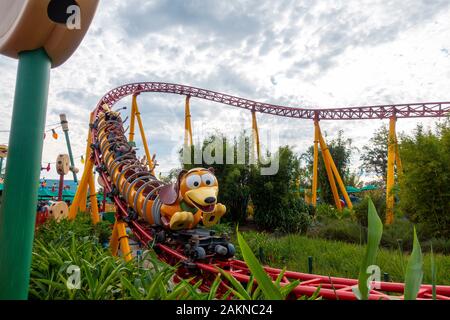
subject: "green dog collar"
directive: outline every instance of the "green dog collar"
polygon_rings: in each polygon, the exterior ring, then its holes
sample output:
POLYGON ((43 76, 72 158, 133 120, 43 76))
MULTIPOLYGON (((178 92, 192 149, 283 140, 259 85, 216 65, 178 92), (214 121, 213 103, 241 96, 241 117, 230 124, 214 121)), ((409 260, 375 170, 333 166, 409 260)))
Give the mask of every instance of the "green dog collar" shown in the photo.
POLYGON ((187 204, 183 199, 180 203, 180 206, 183 211, 192 212, 190 213, 194 214, 199 210, 195 207, 192 207, 187 204))

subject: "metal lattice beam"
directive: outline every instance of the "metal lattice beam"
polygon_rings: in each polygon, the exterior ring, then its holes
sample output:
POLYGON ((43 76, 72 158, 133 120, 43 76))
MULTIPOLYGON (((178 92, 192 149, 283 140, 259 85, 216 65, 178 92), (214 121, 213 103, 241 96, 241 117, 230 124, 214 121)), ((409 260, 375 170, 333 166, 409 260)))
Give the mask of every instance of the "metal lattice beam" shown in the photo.
POLYGON ((111 106, 124 97, 129 95, 146 92, 170 93, 194 97, 249 110, 279 116, 303 119, 315 119, 316 117, 321 120, 343 120, 366 119, 386 119, 394 116, 400 118, 444 117, 450 113, 450 102, 435 102, 385 105, 353 107, 316 109, 299 108, 268 104, 217 92, 185 85, 157 82, 144 82, 123 85, 110 91, 100 100, 99 105, 105 103, 111 106))

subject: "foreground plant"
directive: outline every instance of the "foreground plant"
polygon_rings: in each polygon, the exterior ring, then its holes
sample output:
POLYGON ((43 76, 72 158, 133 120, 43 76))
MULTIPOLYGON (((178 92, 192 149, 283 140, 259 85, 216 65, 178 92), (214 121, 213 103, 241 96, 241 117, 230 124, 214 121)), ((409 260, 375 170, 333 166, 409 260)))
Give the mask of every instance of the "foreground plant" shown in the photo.
MULTIPOLYGON (((266 272, 261 264, 258 260, 240 232, 236 230, 237 238, 240 249, 244 260, 251 271, 251 275, 248 282, 245 286, 234 278, 228 273, 220 269, 221 274, 228 282, 231 286, 227 286, 230 292, 235 297, 242 300, 258 300, 262 299, 267 300, 284 300, 291 294, 292 290, 300 284, 300 280, 293 281, 286 285, 281 285, 281 281, 283 278, 286 270, 285 267, 275 280, 271 279, 266 272)), ((300 299, 306 299, 313 300, 317 299, 320 288, 320 286, 311 297, 302 296, 300 299)))
POLYGON ((405 276, 405 281, 404 300, 415 300, 419 291, 422 282, 423 276, 423 258, 419 241, 418 240, 415 227, 414 230, 414 236, 413 249, 407 265, 405 276))
POLYGON ((361 264, 358 280, 358 287, 353 289, 353 291, 359 300, 367 300, 369 296, 370 286, 369 279, 370 275, 368 272, 369 267, 375 264, 376 258, 377 253, 383 230, 383 225, 378 215, 372 200, 369 199, 368 206, 368 239, 366 247, 366 252, 361 264))
POLYGON ((141 258, 126 262, 120 258, 111 256, 110 252, 101 246, 96 235, 92 236, 88 232, 95 233, 89 219, 81 217, 74 222, 65 221, 60 224, 50 223, 38 232, 34 245, 29 294, 30 299, 91 299, 96 300, 119 299, 182 299, 209 300, 218 298, 225 299, 229 298, 250 300, 267 299, 285 299, 300 282, 294 281, 287 285, 281 285, 281 281, 284 275, 284 270, 275 281, 269 278, 240 233, 238 233, 238 241, 245 260, 253 274, 245 287, 228 273, 222 271, 212 284, 208 292, 202 292, 198 289, 203 282, 192 279, 179 279, 176 275, 177 266, 173 267, 161 262, 153 251, 146 251, 141 258), (222 279, 226 279, 231 286, 227 292, 219 294, 219 289, 222 283, 222 279), (79 276, 71 280, 73 275, 73 270, 77 270, 79 276))

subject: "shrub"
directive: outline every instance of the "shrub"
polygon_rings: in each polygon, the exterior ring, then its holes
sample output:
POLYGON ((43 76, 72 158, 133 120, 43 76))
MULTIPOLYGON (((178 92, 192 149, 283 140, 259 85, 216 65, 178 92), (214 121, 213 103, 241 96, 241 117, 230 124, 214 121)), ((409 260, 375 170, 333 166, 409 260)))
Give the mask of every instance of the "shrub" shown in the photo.
POLYGON ((327 204, 318 204, 316 208, 315 209, 315 218, 320 221, 321 220, 325 218, 339 219, 348 218, 353 216, 354 212, 346 207, 342 209, 342 211, 337 210, 334 206, 327 204))
POLYGON ((143 257, 146 265, 135 259, 126 263, 122 258, 113 256, 100 245, 99 241, 110 233, 110 229, 107 224, 100 223, 95 226, 91 224, 90 216, 85 214, 79 214, 75 221, 63 220, 59 223, 49 221, 39 228, 34 243, 31 269, 29 295, 29 299, 175 299, 211 299, 210 294, 198 292, 196 286, 184 280, 176 284, 172 280, 177 269, 159 261, 152 252, 147 252, 143 257), (66 272, 71 264, 80 268, 80 290, 69 289, 66 283, 70 275, 66 272))
POLYGON ((379 215, 381 220, 385 221, 386 204, 386 200, 383 191, 373 191, 364 197, 362 201, 357 204, 353 207, 354 212, 354 216, 359 223, 363 226, 367 227, 367 216, 369 199, 372 200, 379 215))
POLYGON ((393 224, 385 226, 383 234, 381 241, 381 245, 393 249, 399 249, 409 251, 412 249, 413 239, 413 233, 414 225, 410 221, 405 218, 400 218, 394 220, 393 224))
POLYGON ((334 206, 327 204, 322 204, 324 203, 320 204, 317 204, 317 206, 315 210, 315 216, 319 221, 323 219, 324 218, 339 218, 339 212, 334 206))
POLYGON ((263 209, 256 208, 255 222, 260 228, 273 231, 277 231, 285 233, 305 233, 311 223, 312 218, 311 209, 302 199, 294 198, 290 198, 281 206, 276 206, 263 209))
POLYGON ((450 185, 450 123, 448 122, 437 127, 436 133, 429 131, 425 132, 419 125, 413 137, 409 137, 403 138, 400 147, 400 152, 402 159, 404 172, 403 176, 400 180, 400 206, 403 212, 414 222, 425 224, 433 234, 439 237, 448 237, 450 233, 450 194, 448 186, 450 185))
POLYGON ((325 239, 332 240, 342 241, 359 244, 366 242, 365 233, 365 228, 362 227, 357 223, 348 219, 322 218, 323 219, 308 231, 308 236, 325 239))
POLYGON ((112 231, 110 223, 106 221, 101 221, 94 226, 91 222, 91 216, 86 213, 79 213, 74 221, 70 221, 66 219, 57 222, 53 219, 49 220, 44 224, 39 227, 36 233, 35 238, 46 244, 53 243, 51 244, 66 245, 71 241, 71 236, 74 235, 79 239, 87 237, 94 239, 94 241, 102 244, 109 241, 112 231))
POLYGON ((311 220, 313 213, 313 209, 309 206, 300 198, 291 192, 296 187, 296 183, 300 176, 300 163, 298 158, 289 146, 279 147, 277 156, 273 161, 278 161, 278 172, 273 175, 262 175, 260 166, 252 167, 250 185, 250 189, 252 200, 254 207, 254 221, 260 228, 273 231, 276 230, 283 232, 306 232, 311 220))

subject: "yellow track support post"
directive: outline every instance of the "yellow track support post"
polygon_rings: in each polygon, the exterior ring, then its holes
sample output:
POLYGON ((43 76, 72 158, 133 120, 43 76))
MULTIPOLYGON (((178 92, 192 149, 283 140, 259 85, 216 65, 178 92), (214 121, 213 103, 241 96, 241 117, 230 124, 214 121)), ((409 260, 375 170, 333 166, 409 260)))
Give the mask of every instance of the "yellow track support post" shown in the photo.
MULTIPOLYGON (((254 110, 251 111, 252 115, 252 133, 253 137, 254 147, 255 148, 256 146, 256 152, 258 162, 260 159, 260 144, 258 127, 257 123, 256 114, 254 110)), ((255 149, 254 149, 253 150, 253 154, 255 154, 255 149)))
POLYGON ((88 185, 89 185, 89 173, 93 174, 92 173, 93 167, 93 162, 89 157, 86 162, 83 174, 77 189, 77 191, 70 207, 68 216, 69 220, 74 220, 82 207, 81 206, 83 200, 86 201, 88 185))
MULTIPOLYGON (((342 208, 340 200, 336 185, 335 179, 336 179, 342 194, 347 204, 348 208, 352 209, 352 203, 349 197, 344 184, 342 180, 326 143, 321 133, 319 124, 317 118, 314 122, 315 126, 315 143, 314 150, 313 181, 313 189, 315 184, 317 188, 317 175, 316 140, 320 141, 319 142, 326 169, 336 206, 340 211, 342 208)), ((314 189, 313 194, 314 196, 314 189)), ((312 200, 315 201, 315 199, 312 200)))
POLYGON ((126 223, 122 221, 116 221, 113 228, 112 236, 110 241, 110 245, 111 251, 113 256, 117 256, 119 248, 125 261, 130 261, 132 258, 132 252, 128 240, 128 236, 126 233, 126 223))
POLYGON ((317 200, 317 196, 318 174, 318 155, 320 128, 319 129, 318 119, 314 119, 314 152, 313 169, 313 173, 312 194, 312 204, 315 208, 316 206, 317 200))
POLYGON ((132 102, 130 118, 130 125, 129 138, 129 142, 134 142, 135 128, 135 124, 136 110, 135 106, 137 105, 136 99, 136 95, 133 95, 132 98, 132 102))
POLYGON ((116 220, 113 227, 112 234, 110 240, 110 247, 111 253, 113 256, 117 256, 118 254, 119 244, 117 228, 117 220, 116 220))
POLYGON ((133 106, 135 110, 136 119, 137 119, 141 135, 142 141, 144 148, 149 167, 152 174, 154 175, 154 166, 152 158, 148 147, 147 140, 146 138, 144 129, 140 115, 139 109, 137 104, 136 97, 138 95, 133 95, 133 106))
POLYGON ((191 122, 190 105, 190 96, 186 96, 185 105, 185 131, 184 142, 184 146, 189 147, 193 145, 193 139, 191 122))
POLYGON ((335 164, 332 158, 331 159, 331 155, 328 150, 328 155, 330 162, 331 168, 335 176, 340 189, 346 203, 349 209, 352 209, 352 203, 349 197, 344 184, 342 180, 335 164))
POLYGON ((330 157, 328 157, 327 153, 329 153, 328 147, 327 146, 321 134, 319 128, 319 138, 320 146, 328 178, 332 192, 336 207, 341 212, 342 208, 338 192, 336 186, 335 180, 333 174, 330 163, 330 157))
MULTIPOLYGON (((91 131, 89 127, 86 149, 85 152, 85 157, 86 161, 83 173, 82 178, 79 183, 76 193, 69 210, 68 218, 71 220, 75 219, 77 214, 79 211, 86 212, 87 195, 90 177, 92 174, 94 164, 91 158, 91 131)), ((90 124, 92 124, 94 120, 94 113, 90 113, 90 124)))
POLYGON ((79 210, 82 212, 87 212, 87 196, 88 192, 87 188, 86 188, 82 195, 79 203, 79 210))
POLYGON ((399 149, 397 136, 395 133, 395 161, 397 169, 397 172, 400 180, 403 174, 403 168, 399 152, 399 149))
POLYGON ((396 118, 397 117, 393 116, 390 118, 389 127, 388 155, 387 172, 386 195, 386 219, 385 223, 388 225, 392 224, 394 217, 393 211, 394 205, 394 196, 392 192, 395 183, 394 179, 394 169, 396 154, 396 136, 395 132, 396 118))
POLYGON ((93 224, 97 224, 100 220, 98 209, 97 192, 96 194, 95 181, 94 174, 90 171, 88 183, 89 187, 89 193, 91 208, 91 216, 92 222, 93 224))

